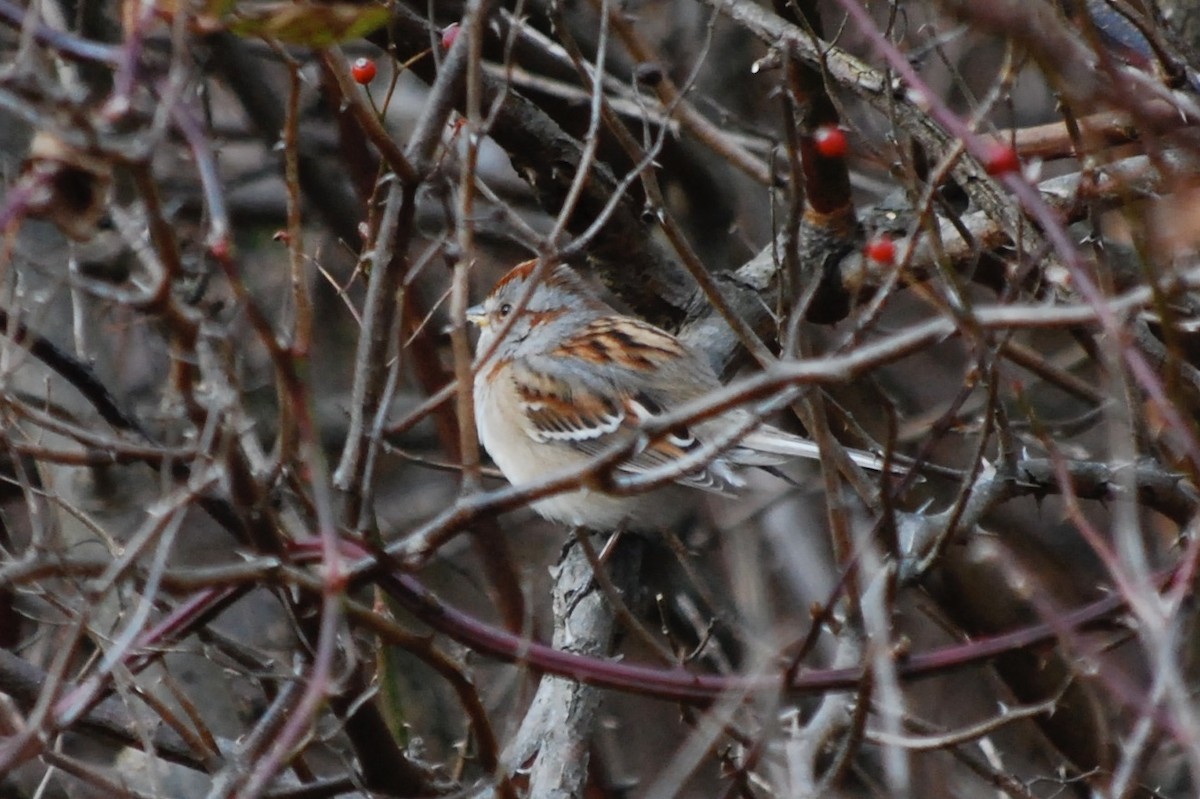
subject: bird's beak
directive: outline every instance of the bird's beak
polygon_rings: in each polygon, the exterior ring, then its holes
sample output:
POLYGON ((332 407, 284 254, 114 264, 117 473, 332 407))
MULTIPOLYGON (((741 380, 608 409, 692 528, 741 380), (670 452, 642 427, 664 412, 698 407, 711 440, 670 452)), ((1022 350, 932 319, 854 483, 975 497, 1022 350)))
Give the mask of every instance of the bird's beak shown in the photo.
POLYGON ((468 322, 481 328, 482 329, 488 326, 487 316, 482 304, 468 308, 465 315, 468 322))

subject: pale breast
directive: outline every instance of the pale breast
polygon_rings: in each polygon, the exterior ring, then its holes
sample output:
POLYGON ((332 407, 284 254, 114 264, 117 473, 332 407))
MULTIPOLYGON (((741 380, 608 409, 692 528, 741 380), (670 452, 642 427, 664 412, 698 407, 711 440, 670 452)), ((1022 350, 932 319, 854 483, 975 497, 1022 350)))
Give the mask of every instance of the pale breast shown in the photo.
POLYGON ((526 421, 520 408, 518 392, 505 363, 488 370, 480 372, 475 381, 474 390, 475 415, 480 441, 497 466, 512 483, 525 482, 546 476, 567 467, 576 465, 587 457, 568 448, 535 441, 526 430, 526 421))
MULTIPOLYGON (((481 443, 497 466, 510 482, 517 485, 563 473, 590 461, 590 456, 565 443, 535 440, 526 430, 526 422, 520 409, 518 391, 502 364, 487 380, 481 372, 474 385, 475 417, 481 443)), ((682 492, 678 487, 672 486, 651 493, 631 496, 614 496, 587 489, 558 494, 533 503, 532 508, 544 517, 562 524, 591 527, 600 530, 614 529, 632 519, 640 521, 639 528, 656 528, 671 525, 695 506, 683 500, 682 492)))

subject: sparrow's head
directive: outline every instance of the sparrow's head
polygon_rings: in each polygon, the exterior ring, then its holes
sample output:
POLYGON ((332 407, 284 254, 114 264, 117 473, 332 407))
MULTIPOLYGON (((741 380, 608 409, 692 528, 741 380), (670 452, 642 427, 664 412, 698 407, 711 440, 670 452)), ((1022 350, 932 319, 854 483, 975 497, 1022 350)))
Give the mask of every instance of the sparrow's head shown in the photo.
POLYGON ((544 270, 541 278, 535 280, 535 272, 539 262, 535 259, 517 265, 498 281, 483 302, 466 310, 467 320, 481 329, 478 351, 482 352, 491 345, 497 334, 507 329, 506 340, 520 342, 536 327, 554 323, 569 316, 576 322, 612 311, 573 269, 563 264, 544 270))

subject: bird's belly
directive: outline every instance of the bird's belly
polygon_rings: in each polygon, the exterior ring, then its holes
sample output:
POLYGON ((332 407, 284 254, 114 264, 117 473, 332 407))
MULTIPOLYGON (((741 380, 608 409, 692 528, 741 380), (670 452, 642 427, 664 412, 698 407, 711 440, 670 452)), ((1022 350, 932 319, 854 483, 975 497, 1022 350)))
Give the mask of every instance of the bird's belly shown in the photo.
MULTIPOLYGON (((685 490, 670 486, 647 493, 618 496, 587 488, 559 493, 531 503, 531 507, 541 516, 558 523, 601 530, 614 529, 622 525, 647 530, 671 526, 685 516, 695 505, 681 495, 685 490)), ((504 403, 490 401, 489 392, 497 389, 475 385, 476 422, 481 442, 495 463, 511 484, 520 485, 564 474, 587 463, 592 458, 567 444, 536 441, 524 432, 519 423, 504 416, 504 403)))

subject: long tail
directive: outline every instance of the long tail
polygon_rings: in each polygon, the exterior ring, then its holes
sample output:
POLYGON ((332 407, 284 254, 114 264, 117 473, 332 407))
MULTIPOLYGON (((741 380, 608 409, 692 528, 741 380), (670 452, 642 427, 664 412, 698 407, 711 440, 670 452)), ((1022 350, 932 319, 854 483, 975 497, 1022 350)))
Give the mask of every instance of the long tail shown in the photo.
MULTIPOLYGON (((820 459, 820 450, 815 442, 783 431, 773 427, 763 427, 749 433, 739 444, 738 450, 733 459, 748 465, 778 465, 783 459, 769 457, 773 455, 791 458, 820 459)), ((864 468, 875 471, 884 471, 884 462, 881 457, 861 450, 847 449, 848 454, 855 463, 864 468)), ((894 464, 891 471, 900 471, 894 464)))

